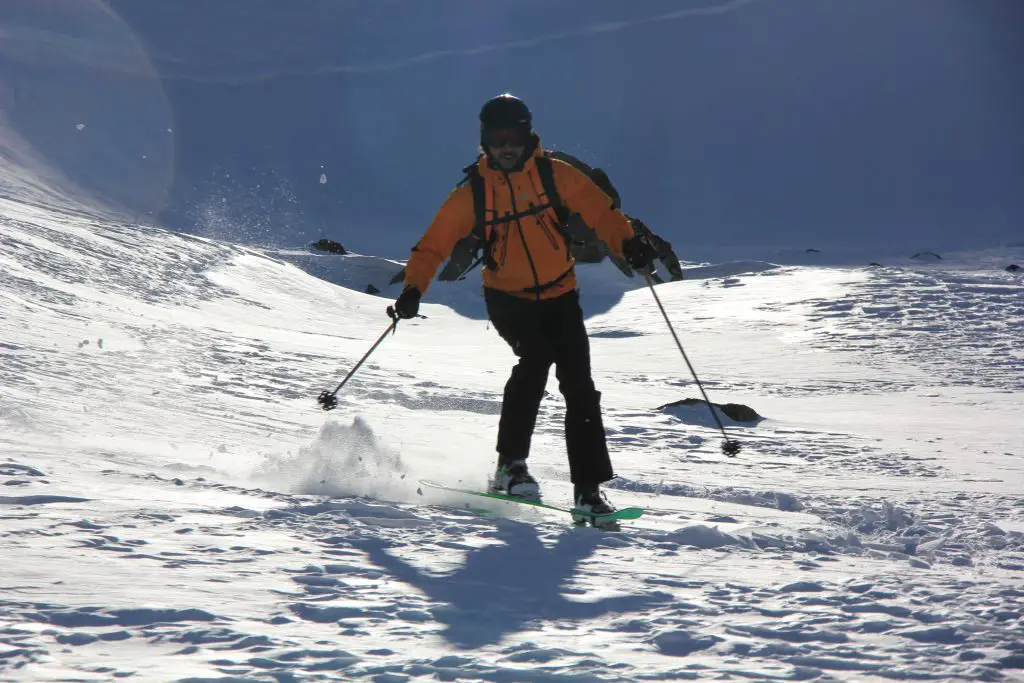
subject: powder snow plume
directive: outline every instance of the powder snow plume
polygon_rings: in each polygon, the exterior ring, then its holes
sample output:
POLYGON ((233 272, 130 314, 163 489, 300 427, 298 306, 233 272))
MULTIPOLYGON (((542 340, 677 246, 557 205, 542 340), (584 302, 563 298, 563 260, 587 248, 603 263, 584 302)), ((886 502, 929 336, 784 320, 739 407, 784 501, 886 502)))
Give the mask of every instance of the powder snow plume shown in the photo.
POLYGON ((363 418, 356 417, 349 426, 331 420, 323 425, 313 443, 294 454, 269 456, 254 474, 254 478, 273 488, 289 493, 338 497, 357 495, 394 500, 409 500, 411 495, 411 483, 406 482, 407 469, 398 453, 383 446, 371 427, 363 418))

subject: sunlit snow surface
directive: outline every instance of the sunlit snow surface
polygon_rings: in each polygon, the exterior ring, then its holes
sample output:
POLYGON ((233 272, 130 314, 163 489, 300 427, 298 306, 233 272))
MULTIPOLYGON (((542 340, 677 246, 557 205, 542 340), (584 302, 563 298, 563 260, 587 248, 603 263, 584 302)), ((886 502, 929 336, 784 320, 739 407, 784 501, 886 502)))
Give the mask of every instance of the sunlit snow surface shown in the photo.
MULTIPOLYGON (((687 265, 688 280, 656 287, 712 400, 747 404, 767 419, 755 424, 724 423, 746 449, 734 460, 720 454, 720 436, 703 407, 658 411, 656 407, 699 394, 647 288, 605 266, 581 268, 595 368, 617 474, 608 491, 617 505, 643 505, 649 513, 618 533, 572 528, 560 514, 419 490, 419 477, 481 487, 491 466, 501 391, 513 357, 482 316, 478 279, 434 285, 418 320, 403 322, 341 391, 338 410, 324 414, 314 398, 337 384, 389 324, 383 310, 398 290, 386 284, 399 265, 365 256, 324 257, 343 288, 300 271, 289 254, 254 250, 151 229, 94 222, 2 200, 0 226, 0 679, 19 681, 420 681, 519 681, 1021 679, 1024 655, 1024 276, 1003 269, 1024 259, 1021 248, 867 267, 778 266, 764 261, 687 265), (382 297, 361 293, 369 283, 383 289, 382 297)), ((553 378, 539 421, 532 462, 548 501, 566 504, 570 491, 561 436, 562 401, 553 378)))

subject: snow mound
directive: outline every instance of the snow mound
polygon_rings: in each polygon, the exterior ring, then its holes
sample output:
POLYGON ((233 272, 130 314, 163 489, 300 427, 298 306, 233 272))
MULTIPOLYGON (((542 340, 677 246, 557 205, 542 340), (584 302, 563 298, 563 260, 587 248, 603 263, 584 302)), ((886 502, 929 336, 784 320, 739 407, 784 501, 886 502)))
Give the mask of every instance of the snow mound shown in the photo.
POLYGON ((733 545, 741 546, 746 545, 742 539, 723 531, 716 527, 702 524, 695 524, 682 527, 666 535, 664 539, 681 545, 704 549, 710 549, 733 545))
POLYGON ((684 280, 702 280, 729 277, 744 274, 754 274, 777 269, 779 266, 765 261, 749 260, 741 260, 684 268, 684 280))

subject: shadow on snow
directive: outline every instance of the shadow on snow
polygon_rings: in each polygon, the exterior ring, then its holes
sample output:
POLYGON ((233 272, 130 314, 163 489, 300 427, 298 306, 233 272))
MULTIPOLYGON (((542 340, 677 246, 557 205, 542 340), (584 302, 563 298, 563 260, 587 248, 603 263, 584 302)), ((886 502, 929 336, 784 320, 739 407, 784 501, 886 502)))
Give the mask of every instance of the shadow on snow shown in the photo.
POLYGON ((388 543, 377 539, 357 543, 373 564, 422 593, 430 600, 446 604, 431 609, 434 619, 446 625, 441 636, 460 649, 471 649, 500 642, 506 635, 523 630, 529 622, 593 619, 612 613, 641 611, 670 600, 671 596, 661 592, 603 598, 595 601, 569 599, 570 585, 576 573, 586 573, 586 562, 601 545, 605 535, 592 530, 581 529, 564 532, 552 548, 543 544, 534 525, 501 519, 496 530, 496 538, 501 542, 470 551, 463 566, 449 573, 436 575, 427 573, 387 551, 388 543))

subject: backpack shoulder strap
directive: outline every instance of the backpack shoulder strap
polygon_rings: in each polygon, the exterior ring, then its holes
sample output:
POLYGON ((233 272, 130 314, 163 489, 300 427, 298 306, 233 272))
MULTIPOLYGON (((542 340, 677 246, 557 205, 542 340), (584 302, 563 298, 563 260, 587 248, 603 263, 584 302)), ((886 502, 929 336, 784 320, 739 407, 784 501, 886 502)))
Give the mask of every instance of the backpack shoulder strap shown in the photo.
POLYGON ((486 210, 485 181, 479 170, 479 161, 465 168, 466 178, 459 184, 469 183, 472 194, 475 218, 474 226, 471 234, 482 242, 486 242, 486 221, 485 214, 486 210))
POLYGON ((468 272, 482 261, 487 260, 490 249, 487 237, 486 222, 486 192, 485 181, 479 170, 480 159, 462 169, 466 176, 457 184, 458 188, 468 183, 471 191, 474 210, 474 224, 470 234, 456 243, 447 265, 442 273, 444 279, 462 279, 468 272), (475 255, 483 248, 484 255, 474 261, 475 255))
POLYGON ((560 224, 563 225, 568 221, 570 213, 561 200, 554 178, 553 163, 546 151, 543 156, 539 156, 535 159, 535 163, 545 196, 558 218, 560 224))

